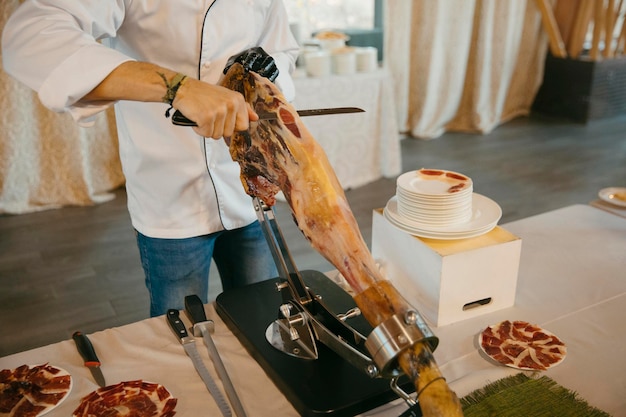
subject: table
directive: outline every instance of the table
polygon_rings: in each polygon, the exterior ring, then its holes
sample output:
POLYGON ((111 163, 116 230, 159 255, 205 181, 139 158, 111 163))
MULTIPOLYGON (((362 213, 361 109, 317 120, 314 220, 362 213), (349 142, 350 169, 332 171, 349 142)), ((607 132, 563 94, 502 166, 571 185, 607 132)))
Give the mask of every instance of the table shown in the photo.
MULTIPOLYGON (((118 145, 113 108, 94 117, 94 126, 87 128, 78 126, 69 114, 57 114, 44 107, 34 91, 10 76, 0 67, 0 131, 2 135, 0 150, 0 214, 22 214, 66 206, 84 206, 109 201, 115 197, 110 191, 122 185, 125 181, 118 155, 118 145)), ((5 0, 0 9, 0 26, 2 29, 10 16, 24 0, 5 0)))
MULTIPOLYGON (((561 336, 568 346, 568 355, 564 362, 544 373, 563 386, 576 392, 591 404, 617 417, 626 414, 626 322, 624 318, 626 311, 626 219, 587 205, 575 205, 503 225, 508 230, 522 238, 522 248, 516 302, 515 306, 432 330, 441 338, 435 357, 452 388, 461 396, 492 381, 518 372, 514 369, 494 365, 480 354, 477 345, 477 335, 485 327, 505 319, 531 321, 561 336)), ((102 369, 108 383, 137 379, 163 383, 178 399, 177 416, 196 416, 201 409, 203 415, 220 415, 218 410, 163 317, 158 317, 89 335, 103 363, 102 369)), ((212 305, 206 305, 207 314, 216 324, 214 339, 249 414, 256 416, 298 416, 295 410, 219 318, 212 305)), ((71 395, 50 416, 69 416, 78 403, 80 398, 97 388, 88 370, 84 367, 72 340, 62 342, 0 358, 0 369, 46 362, 62 367, 73 375, 74 385, 71 395)), ((395 402, 364 414, 379 417, 397 417, 406 407, 403 403, 395 402)), ((201 340, 197 340, 200 353, 212 374, 216 375, 201 340)))
POLYGON ((293 103, 297 109, 302 109, 353 106, 362 108, 366 113, 334 115, 319 117, 308 117, 301 119, 325 151, 331 165, 344 189, 358 187, 383 177, 393 177, 401 173, 400 139, 397 124, 393 90, 393 80, 388 70, 382 68, 376 71, 345 76, 341 75, 333 75, 317 78, 306 77, 299 71, 294 74, 294 81, 296 89, 296 98, 293 103))
POLYGON ((604 201, 600 199, 597 199, 590 202, 589 204, 594 207, 607 211, 622 217, 626 217, 626 206, 620 206, 604 201))
POLYGON ((515 307, 435 330, 447 348, 436 356, 442 367, 443 373, 453 380, 480 378, 480 374, 493 371, 476 349, 476 336, 481 328, 504 319, 520 319, 536 323, 561 336, 568 346, 568 356, 562 364, 545 373, 565 387, 577 392, 591 404, 615 416, 624 415, 626 408, 626 323, 623 318, 626 312, 626 221, 619 216, 584 205, 577 205, 506 224, 505 228, 523 239, 515 307))

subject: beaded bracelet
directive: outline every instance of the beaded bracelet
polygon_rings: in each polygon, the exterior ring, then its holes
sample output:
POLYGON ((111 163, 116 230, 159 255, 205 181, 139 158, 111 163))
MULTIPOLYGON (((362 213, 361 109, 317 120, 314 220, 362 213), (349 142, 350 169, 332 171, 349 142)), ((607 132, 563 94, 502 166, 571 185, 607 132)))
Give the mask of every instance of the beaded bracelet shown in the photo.
POLYGON ((159 74, 163 80, 167 88, 165 95, 162 98, 162 102, 169 104, 170 106, 164 115, 168 118, 173 107, 173 102, 175 99, 178 90, 183 84, 187 77, 186 75, 179 73, 175 75, 170 84, 164 74, 159 72, 159 74))

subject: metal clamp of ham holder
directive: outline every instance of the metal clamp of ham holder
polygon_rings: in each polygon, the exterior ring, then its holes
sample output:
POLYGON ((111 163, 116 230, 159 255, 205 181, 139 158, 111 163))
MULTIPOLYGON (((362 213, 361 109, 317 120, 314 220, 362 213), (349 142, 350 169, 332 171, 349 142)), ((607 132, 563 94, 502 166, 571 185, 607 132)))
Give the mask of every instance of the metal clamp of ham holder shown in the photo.
POLYGON ((366 337, 344 322, 348 319, 362 314, 358 308, 354 308, 343 314, 335 314, 326 307, 321 297, 312 292, 306 285, 292 259, 274 215, 272 208, 267 206, 259 198, 254 197, 253 202, 256 213, 276 264, 281 281, 277 285, 277 290, 281 292, 283 302, 279 308, 279 317, 267 327, 265 334, 266 339, 272 346, 288 355, 304 359, 315 360, 318 356, 317 341, 321 342, 351 364, 371 378, 390 378, 390 388, 411 407, 417 405, 417 398, 414 399, 399 386, 398 381, 403 374, 398 365, 398 356, 416 343, 422 342, 427 344, 433 352, 437 346, 439 341, 416 310, 408 310, 403 316, 395 315, 380 324, 366 337))

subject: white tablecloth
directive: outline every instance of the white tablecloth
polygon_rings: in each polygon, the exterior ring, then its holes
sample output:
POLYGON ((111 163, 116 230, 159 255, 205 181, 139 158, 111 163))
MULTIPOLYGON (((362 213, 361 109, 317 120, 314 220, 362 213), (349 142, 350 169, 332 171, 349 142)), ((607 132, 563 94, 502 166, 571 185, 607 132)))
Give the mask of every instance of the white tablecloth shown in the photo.
POLYGON ((478 373, 491 371, 493 366, 478 353, 476 337, 482 328, 505 319, 524 320, 538 324, 560 336, 568 346, 568 354, 564 362, 544 373, 562 385, 577 392, 591 404, 604 410, 614 416, 626 415, 626 312, 626 221, 621 217, 584 205, 576 205, 503 225, 507 229, 523 239, 515 306, 510 308, 434 330, 445 347, 435 354, 444 374, 452 381, 461 379, 472 380, 478 373))
POLYGON ((348 76, 333 75, 319 78, 308 78, 299 73, 295 73, 296 98, 293 104, 299 109, 338 107, 361 107, 364 113, 309 117, 301 119, 326 152, 331 165, 334 169, 340 182, 345 189, 357 187, 384 177, 393 177, 401 173, 400 141, 393 96, 393 81, 388 71, 383 68, 374 72, 356 74, 348 76))
MULTIPOLYGON (((116 132, 114 114, 112 109, 98 115, 92 128, 80 128, 68 114, 57 114, 45 108, 40 102, 36 93, 7 74, 0 66, 0 214, 21 214, 67 206, 84 206, 109 201, 115 197, 110 191, 122 185, 125 181, 118 155, 118 140, 116 132)), ((0 28, 4 28, 6 21, 24 0, 3 0, 0 10, 0 28)))
MULTIPOLYGON (((544 373, 566 388, 577 391, 583 399, 616 417, 626 415, 626 278, 626 219, 589 206, 576 205, 507 224, 503 226, 523 239, 516 306, 432 330, 441 338, 435 356, 443 373, 460 396, 489 382, 517 372, 510 368, 495 365, 479 354, 476 335, 485 327, 505 319, 529 321, 540 325, 558 335, 568 345, 568 354, 564 362, 544 373)), ((179 400, 176 416, 219 415, 219 411, 163 317, 159 317, 89 335, 102 361, 102 369, 108 383, 137 379, 143 379, 164 384, 179 400)), ((206 314, 216 322, 215 341, 249 416, 286 417, 299 415, 219 318, 210 304, 206 314)), ((0 358, 0 369, 46 362, 62 367, 73 375, 74 385, 71 395, 50 416, 69 416, 84 395, 97 388, 88 370, 84 367, 72 340, 0 358)), ((382 407, 366 415, 397 417, 407 407, 402 403, 382 407)), ((215 374, 202 341, 198 340, 198 348, 211 373, 215 374)))

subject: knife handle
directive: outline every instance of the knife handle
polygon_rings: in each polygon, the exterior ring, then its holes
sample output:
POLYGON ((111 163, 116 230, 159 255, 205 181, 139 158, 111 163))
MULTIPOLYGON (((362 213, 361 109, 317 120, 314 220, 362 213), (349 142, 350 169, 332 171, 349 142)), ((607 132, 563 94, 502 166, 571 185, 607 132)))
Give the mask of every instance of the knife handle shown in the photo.
POLYGON ((179 311, 175 309, 169 309, 166 314, 168 323, 173 331, 181 340, 188 337, 188 334, 184 324, 180 319, 179 315, 179 311))
POLYGON ((190 295, 185 297, 185 308, 187 313, 193 324, 205 322, 207 321, 206 312, 205 314, 204 306, 199 296, 195 295, 190 295))
POLYGON ((196 122, 193 121, 184 116, 179 110, 176 110, 172 116, 171 120, 174 125, 183 126, 197 126, 196 122))
POLYGON ((86 366, 100 366, 100 362, 97 356, 93 346, 87 336, 80 332, 81 331, 76 331, 72 337, 76 344, 78 351, 83 359, 86 366))

